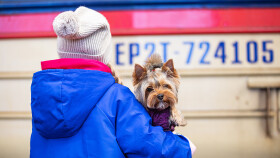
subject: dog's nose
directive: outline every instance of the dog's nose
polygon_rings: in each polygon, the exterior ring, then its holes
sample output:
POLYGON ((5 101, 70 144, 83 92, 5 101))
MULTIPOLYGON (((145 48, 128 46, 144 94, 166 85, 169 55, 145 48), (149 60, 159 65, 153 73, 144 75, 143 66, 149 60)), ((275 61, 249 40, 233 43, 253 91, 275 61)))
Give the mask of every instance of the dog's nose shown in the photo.
POLYGON ((163 100, 164 95, 162 94, 158 94, 157 97, 159 100, 163 100))

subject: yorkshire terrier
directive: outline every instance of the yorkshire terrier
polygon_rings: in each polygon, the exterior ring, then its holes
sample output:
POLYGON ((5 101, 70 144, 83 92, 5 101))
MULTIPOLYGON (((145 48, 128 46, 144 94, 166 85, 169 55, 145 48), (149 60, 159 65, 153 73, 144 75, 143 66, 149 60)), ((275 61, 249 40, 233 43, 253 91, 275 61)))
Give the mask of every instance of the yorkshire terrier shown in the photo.
POLYGON ((179 110, 175 106, 178 101, 178 90, 180 82, 179 81, 180 78, 179 75, 174 67, 173 60, 171 59, 164 63, 162 61, 161 56, 157 54, 153 54, 152 56, 148 58, 143 67, 135 63, 135 68, 132 76, 133 80, 134 92, 137 99, 146 109, 150 115, 152 119, 152 124, 155 126, 162 126, 165 131, 174 131, 175 126, 185 126, 186 123, 179 110))

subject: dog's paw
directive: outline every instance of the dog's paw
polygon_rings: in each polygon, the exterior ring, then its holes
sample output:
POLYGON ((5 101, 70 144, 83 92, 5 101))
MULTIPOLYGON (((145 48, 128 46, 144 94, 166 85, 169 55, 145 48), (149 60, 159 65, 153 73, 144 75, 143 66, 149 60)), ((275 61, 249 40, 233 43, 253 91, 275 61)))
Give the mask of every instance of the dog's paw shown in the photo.
POLYGON ((179 126, 178 122, 174 119, 175 118, 171 116, 169 120, 170 125, 179 126))
POLYGON ((186 126, 187 124, 186 120, 183 118, 179 121, 178 125, 179 123, 179 126, 186 126))
POLYGON ((180 111, 178 111, 178 110, 174 108, 171 112, 172 113, 171 118, 171 119, 174 123, 176 126, 185 126, 187 123, 184 118, 180 111))
POLYGON ((177 116, 179 117, 176 117, 175 121, 177 122, 178 126, 185 126, 187 123, 183 117, 181 116, 177 116))
POLYGON ((182 117, 181 116, 179 117, 170 117, 170 121, 169 119, 170 123, 171 124, 172 124, 176 126, 183 126, 187 125, 187 124, 186 120, 182 117))

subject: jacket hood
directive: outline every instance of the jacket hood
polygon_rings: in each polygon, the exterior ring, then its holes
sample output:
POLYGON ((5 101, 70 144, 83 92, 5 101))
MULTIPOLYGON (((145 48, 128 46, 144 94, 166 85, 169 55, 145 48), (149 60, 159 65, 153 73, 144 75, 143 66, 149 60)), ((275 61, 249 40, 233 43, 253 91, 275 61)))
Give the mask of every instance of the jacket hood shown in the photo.
POLYGON ((75 135, 79 130, 94 107, 104 94, 115 82, 113 76, 109 73, 93 70, 69 69, 70 70, 56 69, 50 69, 37 72, 33 75, 33 79, 31 87, 31 104, 33 124, 41 135, 47 138, 63 138, 75 135))

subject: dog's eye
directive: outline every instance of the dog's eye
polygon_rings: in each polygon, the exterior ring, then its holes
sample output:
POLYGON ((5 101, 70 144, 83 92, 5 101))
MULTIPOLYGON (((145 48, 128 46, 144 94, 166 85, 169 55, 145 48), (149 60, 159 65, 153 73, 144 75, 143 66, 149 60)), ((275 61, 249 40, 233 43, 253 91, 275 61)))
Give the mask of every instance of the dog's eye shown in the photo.
POLYGON ((149 92, 153 91, 153 88, 149 87, 145 90, 149 92))
POLYGON ((164 84, 163 87, 166 88, 171 88, 168 84, 164 84))

